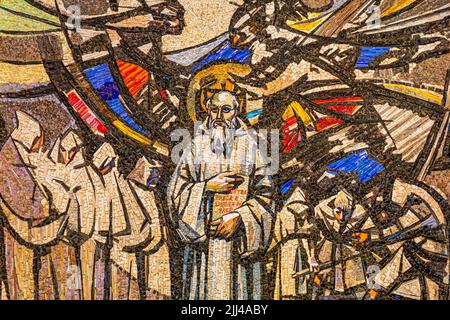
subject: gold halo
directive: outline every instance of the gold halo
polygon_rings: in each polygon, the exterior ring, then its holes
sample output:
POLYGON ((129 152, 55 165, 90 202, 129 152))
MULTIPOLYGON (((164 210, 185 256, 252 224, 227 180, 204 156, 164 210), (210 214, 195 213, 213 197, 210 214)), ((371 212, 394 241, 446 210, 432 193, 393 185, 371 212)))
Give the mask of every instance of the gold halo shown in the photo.
MULTIPOLYGON (((200 71, 195 75, 190 84, 188 90, 187 102, 186 106, 188 114, 192 121, 197 121, 196 106, 198 102, 206 113, 206 102, 215 92, 222 91, 227 91, 231 92, 239 97, 241 96, 241 92, 239 88, 236 84, 235 77, 246 77, 251 71, 251 67, 245 64, 231 63, 224 63, 211 66, 205 69, 200 71), (200 91, 199 101, 196 100, 200 91)), ((239 98, 241 107, 244 98, 239 98)))

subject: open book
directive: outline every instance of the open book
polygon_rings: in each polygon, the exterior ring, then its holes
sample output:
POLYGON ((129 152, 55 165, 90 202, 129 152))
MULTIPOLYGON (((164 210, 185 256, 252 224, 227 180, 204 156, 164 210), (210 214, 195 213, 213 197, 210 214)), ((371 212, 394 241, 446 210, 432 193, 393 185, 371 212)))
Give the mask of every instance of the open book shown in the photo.
POLYGON ((247 199, 249 187, 249 176, 242 176, 244 180, 237 188, 233 190, 228 193, 218 193, 214 195, 212 210, 211 221, 214 221, 220 218, 224 215, 233 211, 241 206, 247 199))

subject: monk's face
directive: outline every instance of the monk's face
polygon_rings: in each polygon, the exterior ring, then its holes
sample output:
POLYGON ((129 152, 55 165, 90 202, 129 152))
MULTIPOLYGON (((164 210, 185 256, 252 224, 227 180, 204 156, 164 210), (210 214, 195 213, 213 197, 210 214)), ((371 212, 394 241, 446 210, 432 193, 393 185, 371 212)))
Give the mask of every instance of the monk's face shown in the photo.
POLYGON ((208 113, 213 127, 223 127, 230 128, 232 124, 232 120, 236 117, 238 107, 237 100, 235 96, 229 92, 223 91, 225 92, 216 93, 211 99, 208 105, 208 113))

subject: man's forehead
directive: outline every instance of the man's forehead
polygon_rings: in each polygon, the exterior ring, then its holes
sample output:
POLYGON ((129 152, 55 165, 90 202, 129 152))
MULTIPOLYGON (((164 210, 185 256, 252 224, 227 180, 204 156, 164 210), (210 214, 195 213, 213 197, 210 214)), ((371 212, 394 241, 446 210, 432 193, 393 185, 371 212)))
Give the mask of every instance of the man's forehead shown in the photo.
POLYGON ((235 96, 231 93, 227 91, 222 91, 224 92, 220 92, 213 95, 211 99, 211 103, 214 105, 218 105, 219 106, 224 105, 228 105, 232 106, 233 104, 236 100, 235 96))

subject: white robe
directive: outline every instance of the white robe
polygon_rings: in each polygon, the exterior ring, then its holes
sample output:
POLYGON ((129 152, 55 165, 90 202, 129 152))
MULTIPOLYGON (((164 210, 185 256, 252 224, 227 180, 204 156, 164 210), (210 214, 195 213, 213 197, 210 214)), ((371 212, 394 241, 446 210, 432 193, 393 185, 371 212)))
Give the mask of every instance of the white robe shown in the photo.
POLYGON ((227 158, 222 155, 218 157, 211 150, 209 133, 204 124, 200 128, 204 134, 195 136, 191 148, 185 153, 176 170, 171 181, 168 200, 171 211, 171 218, 179 236, 185 245, 182 259, 183 271, 183 284, 182 299, 209 299, 213 300, 224 299, 260 299, 262 295, 261 277, 263 272, 260 261, 261 254, 266 250, 270 240, 273 221, 273 204, 271 198, 273 187, 267 164, 256 147, 256 139, 250 133, 240 119, 240 128, 236 130, 233 150, 227 158), (230 241, 211 238, 208 233, 214 194, 205 190, 207 180, 222 172, 233 170, 249 179, 249 188, 247 200, 234 211, 239 213, 242 219, 243 227, 238 235, 230 241), (195 155, 200 155, 203 160, 197 161, 195 155))

